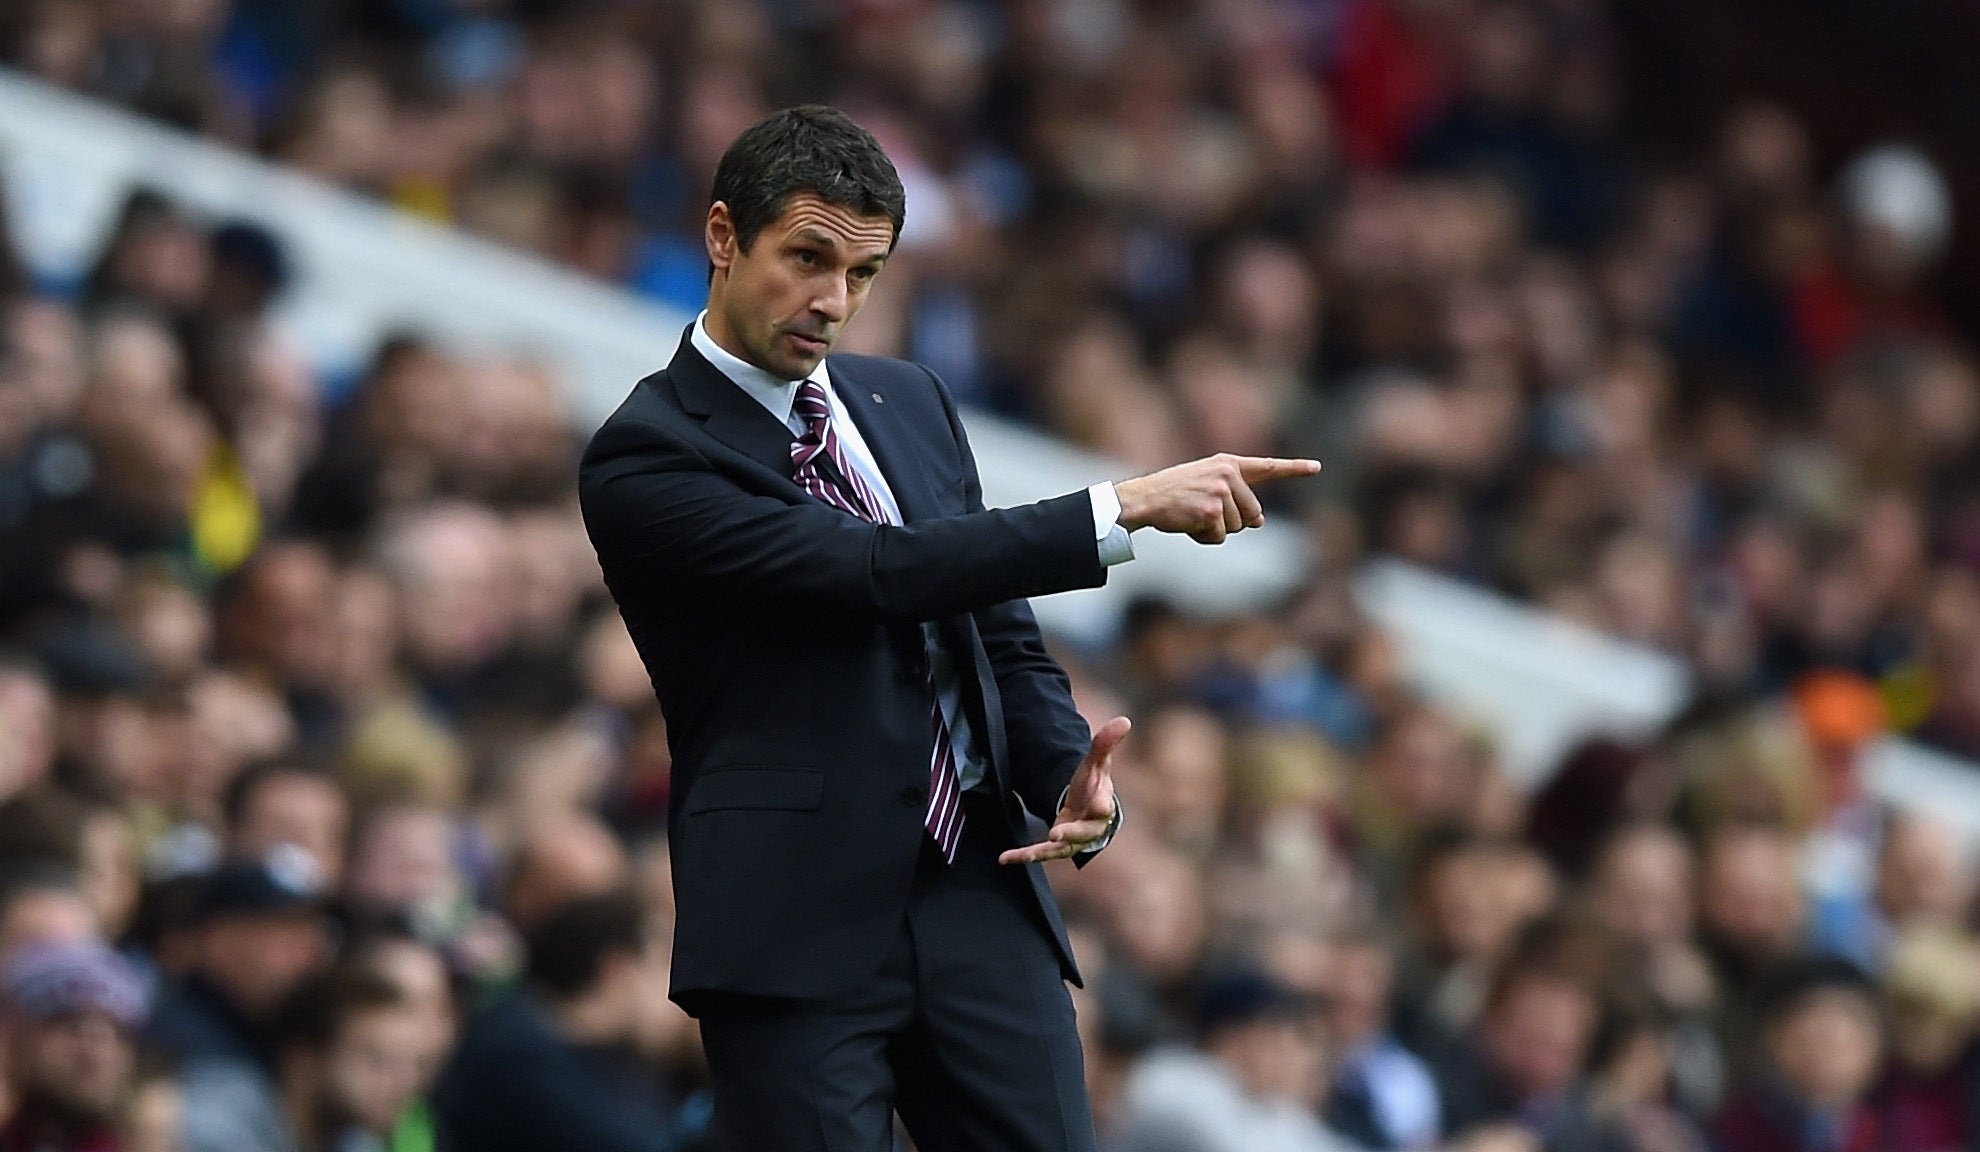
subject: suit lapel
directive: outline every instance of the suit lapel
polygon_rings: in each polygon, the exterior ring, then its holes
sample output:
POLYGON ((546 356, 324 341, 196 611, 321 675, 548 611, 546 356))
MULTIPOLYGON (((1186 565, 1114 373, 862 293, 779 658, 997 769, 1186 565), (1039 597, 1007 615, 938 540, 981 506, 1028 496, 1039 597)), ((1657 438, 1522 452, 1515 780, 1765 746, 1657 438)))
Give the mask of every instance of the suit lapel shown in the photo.
POLYGON ((903 521, 912 521, 938 515, 934 490, 902 418, 897 415, 899 404, 889 405, 883 392, 849 372, 843 360, 827 361, 834 391, 858 427, 900 509, 903 521))
MULTIPOLYGON (((704 358, 685 335, 666 371, 685 410, 703 419, 710 434, 789 481, 793 478, 791 431, 704 358)), ((859 377, 841 360, 829 361, 832 386, 872 453, 906 522, 938 515, 934 489, 903 419, 897 415, 898 405, 887 405, 884 393, 859 377)))
POLYGON ((692 340, 685 335, 666 371, 685 410, 703 419, 710 434, 789 481, 794 474, 791 459, 792 433, 758 403, 705 359, 693 346, 692 340))

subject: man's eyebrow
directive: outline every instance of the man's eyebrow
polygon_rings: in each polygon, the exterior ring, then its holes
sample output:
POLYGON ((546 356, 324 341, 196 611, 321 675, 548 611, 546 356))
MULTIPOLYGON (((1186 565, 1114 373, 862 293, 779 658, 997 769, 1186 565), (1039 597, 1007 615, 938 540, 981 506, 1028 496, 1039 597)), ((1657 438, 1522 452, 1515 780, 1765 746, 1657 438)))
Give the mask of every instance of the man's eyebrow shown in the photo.
POLYGON ((792 238, 798 241, 811 244, 830 249, 836 249, 838 245, 837 239, 825 231, 812 227, 803 227, 792 238))
MULTIPOLYGON (((837 238, 821 229, 811 226, 805 226, 797 230, 791 237, 795 242, 812 244, 836 252, 840 246, 837 238)), ((888 250, 876 253, 859 261, 862 263, 883 263, 891 253, 891 246, 888 250)))

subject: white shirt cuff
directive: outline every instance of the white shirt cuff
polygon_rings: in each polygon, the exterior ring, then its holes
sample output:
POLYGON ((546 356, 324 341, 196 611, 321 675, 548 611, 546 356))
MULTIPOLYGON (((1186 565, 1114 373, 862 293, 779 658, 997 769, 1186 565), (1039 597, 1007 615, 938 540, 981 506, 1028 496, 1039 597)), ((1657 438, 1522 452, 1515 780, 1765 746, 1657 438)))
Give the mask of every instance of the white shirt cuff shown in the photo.
POLYGON ((1134 553, 1131 538, 1126 528, 1117 522, 1121 512, 1121 505, 1113 483, 1105 482, 1091 486, 1088 490, 1091 501, 1099 559, 1103 566, 1112 566, 1134 559, 1134 553))
MULTIPOLYGON (((1122 807, 1117 791, 1114 796, 1114 805, 1107 828, 1102 836, 1074 855, 1083 856, 1098 852, 1109 844, 1121 826, 1122 818, 1122 807)), ((1070 783, 1062 792, 1056 811, 1063 810, 1070 791, 1070 783)))

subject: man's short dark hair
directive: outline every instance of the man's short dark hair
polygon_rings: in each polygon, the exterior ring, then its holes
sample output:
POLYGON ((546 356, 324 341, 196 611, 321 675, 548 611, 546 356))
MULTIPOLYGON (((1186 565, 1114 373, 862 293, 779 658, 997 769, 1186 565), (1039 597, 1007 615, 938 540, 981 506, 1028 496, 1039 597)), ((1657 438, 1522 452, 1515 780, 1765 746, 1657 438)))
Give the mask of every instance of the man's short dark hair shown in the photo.
POLYGON ((896 169, 874 136, 835 108, 821 105, 804 105, 777 111, 744 131, 723 154, 714 177, 710 201, 726 203, 740 250, 749 250, 762 230, 782 215, 791 196, 806 193, 861 216, 886 216, 892 222, 894 239, 898 240, 905 218, 905 193, 896 169))
POLYGON ((248 813, 248 809, 263 786, 275 780, 291 778, 319 780, 341 789, 341 784, 325 770, 301 760, 285 757, 269 757, 252 762, 230 780, 223 794, 222 813, 224 828, 230 832, 237 831, 248 813))
POLYGON ((382 975, 361 968, 345 967, 319 973, 305 980, 282 1004, 273 1030, 281 1047, 318 1051, 326 1049, 350 1020, 366 1012, 399 1007, 408 1003, 398 987, 382 975))
POLYGON ((557 999, 569 999, 593 988, 607 957, 615 951, 637 956, 646 941, 644 908, 634 894, 622 890, 575 898, 559 906, 527 939, 527 974, 529 981, 557 999))

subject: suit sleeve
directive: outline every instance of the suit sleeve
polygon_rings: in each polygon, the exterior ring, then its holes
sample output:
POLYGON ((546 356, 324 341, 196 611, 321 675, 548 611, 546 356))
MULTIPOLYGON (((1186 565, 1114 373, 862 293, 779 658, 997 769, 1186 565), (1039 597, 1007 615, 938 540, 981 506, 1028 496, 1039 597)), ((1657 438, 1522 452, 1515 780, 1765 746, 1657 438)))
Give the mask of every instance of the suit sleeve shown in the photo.
POLYGON ((751 494, 719 472, 694 448, 656 424, 619 419, 602 427, 587 449, 580 479, 581 511, 601 562, 611 580, 644 581, 747 599, 814 606, 820 612, 884 622, 917 622, 965 613, 1003 601, 1104 584, 1105 575, 1094 544, 1090 498, 1082 491, 1028 505, 897 526, 870 523, 817 503, 791 504, 775 497, 751 494))
MULTIPOLYGON (((1014 785, 1029 811, 1051 821, 1076 768, 1091 748, 1092 730, 1074 706, 1069 677, 1048 651, 1030 606, 1020 597, 977 609, 973 615, 1001 696, 1014 785)), ((968 505, 974 514, 983 508, 980 477, 963 427, 950 395, 937 384, 960 453, 968 505)), ((1098 559, 1098 545, 1093 539, 1091 500, 1087 498, 1088 542, 1098 559)), ((1080 865, 1096 853, 1086 853, 1074 858, 1080 865)))

